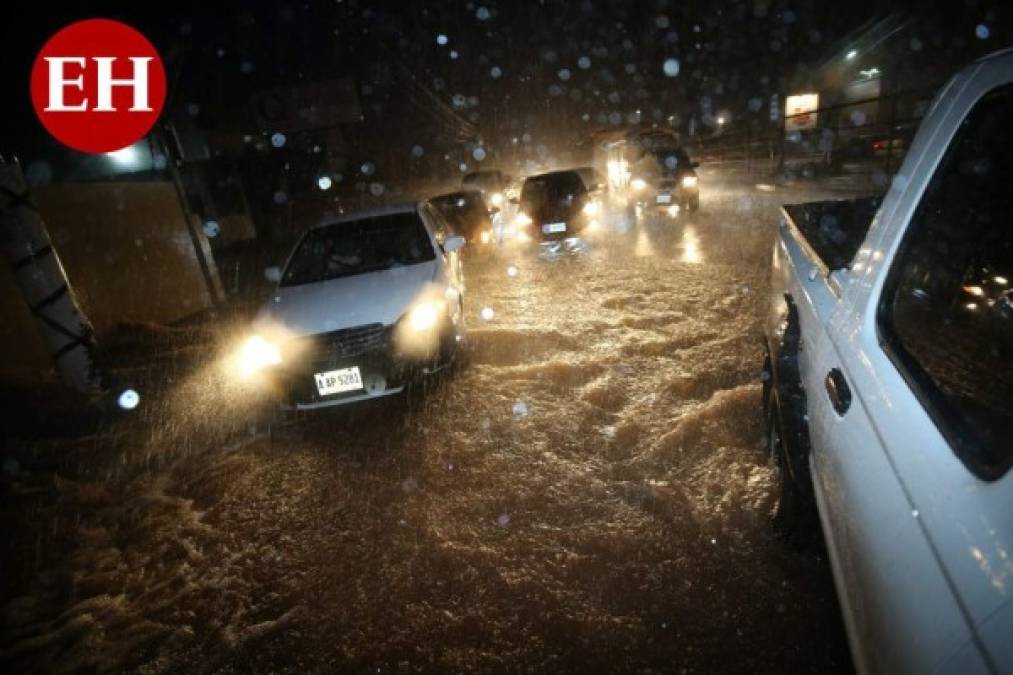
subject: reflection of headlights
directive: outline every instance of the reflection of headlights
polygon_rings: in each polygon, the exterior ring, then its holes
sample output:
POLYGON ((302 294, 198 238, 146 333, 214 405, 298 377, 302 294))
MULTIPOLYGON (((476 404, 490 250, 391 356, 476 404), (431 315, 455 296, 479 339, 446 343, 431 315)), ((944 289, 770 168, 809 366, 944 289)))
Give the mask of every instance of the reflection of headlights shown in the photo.
POLYGON ((633 190, 639 191, 645 189, 647 185, 646 181, 640 178, 636 178, 631 181, 630 185, 633 190))
POLYGON ((489 231, 485 230, 480 233, 479 237, 480 243, 484 244, 488 244, 491 240, 491 235, 489 231))
POLYGON ((445 307, 443 303, 432 301, 424 301, 414 306, 408 316, 408 325, 414 330, 418 332, 426 331, 432 329, 438 322, 445 307))
POLYGON ((592 216, 596 215, 599 211, 599 205, 596 201, 592 201, 585 204, 583 208, 583 213, 587 215, 592 216))
POLYGON ((504 198, 503 193, 497 192, 492 194, 490 200, 493 205, 498 207, 502 205, 504 198))
POLYGON ((250 376, 267 367, 281 364, 281 353, 277 346, 257 335, 253 335, 243 344, 238 353, 237 364, 241 375, 250 376))
POLYGON ((530 225, 533 221, 527 214, 523 212, 519 212, 516 217, 515 222, 516 227, 524 227, 530 225))
POLYGON ((682 178, 682 186, 688 188, 696 187, 698 182, 698 178, 696 176, 688 175, 682 178))

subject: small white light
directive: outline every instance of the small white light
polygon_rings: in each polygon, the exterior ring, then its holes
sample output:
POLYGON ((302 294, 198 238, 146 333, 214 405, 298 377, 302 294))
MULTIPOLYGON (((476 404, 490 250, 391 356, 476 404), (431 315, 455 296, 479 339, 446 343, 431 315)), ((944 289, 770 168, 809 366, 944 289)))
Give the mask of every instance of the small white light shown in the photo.
POLYGON ((518 271, 516 267, 512 265, 511 265, 507 267, 507 275, 510 277, 515 277, 518 275, 518 271))
POLYGON ((690 175, 682 177, 682 186, 689 188, 696 187, 698 183, 698 177, 690 175))
POLYGON ((1001 285, 1006 285, 1008 284, 1008 280, 1006 277, 1002 276, 995 276, 993 280, 996 284, 1001 285))
POLYGON ((637 191, 643 190, 647 185, 646 181, 640 178, 634 178, 630 184, 631 188, 637 191))
POLYGON ((325 175, 318 178, 317 184, 320 190, 325 191, 332 187, 332 179, 328 176, 325 175))
POLYGON ((139 395, 134 389, 126 389, 121 393, 117 399, 117 403, 119 407, 125 410, 133 410, 138 406, 140 399, 139 395))
POLYGON ((858 52, 855 50, 851 50, 845 56, 846 60, 851 60, 855 58, 857 56, 858 52))
POLYGON ((482 319, 486 321, 490 321, 494 318, 495 314, 494 310, 490 307, 486 306, 481 310, 480 314, 482 319))

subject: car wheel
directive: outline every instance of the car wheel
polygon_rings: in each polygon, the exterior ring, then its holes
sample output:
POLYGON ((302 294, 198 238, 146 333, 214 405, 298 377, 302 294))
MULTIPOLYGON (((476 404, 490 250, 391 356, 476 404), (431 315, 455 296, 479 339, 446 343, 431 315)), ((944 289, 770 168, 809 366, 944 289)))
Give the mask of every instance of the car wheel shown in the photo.
POLYGON ((792 476, 788 466, 786 441, 780 419, 781 415, 780 406, 776 394, 770 398, 767 408, 767 420, 769 460, 774 469, 777 484, 778 502, 772 518, 773 528, 789 548, 797 550, 808 548, 813 542, 817 531, 818 519, 814 505, 801 491, 792 476))

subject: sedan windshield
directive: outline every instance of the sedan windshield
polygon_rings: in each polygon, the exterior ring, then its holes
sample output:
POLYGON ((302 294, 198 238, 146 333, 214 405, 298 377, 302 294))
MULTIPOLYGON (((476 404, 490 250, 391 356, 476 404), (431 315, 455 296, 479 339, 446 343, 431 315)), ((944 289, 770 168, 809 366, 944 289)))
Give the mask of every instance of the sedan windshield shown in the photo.
POLYGON ((412 212, 387 215, 311 229, 304 235, 283 275, 281 286, 293 286, 388 269, 392 267, 416 264, 433 260, 435 256, 432 244, 418 215, 412 212))

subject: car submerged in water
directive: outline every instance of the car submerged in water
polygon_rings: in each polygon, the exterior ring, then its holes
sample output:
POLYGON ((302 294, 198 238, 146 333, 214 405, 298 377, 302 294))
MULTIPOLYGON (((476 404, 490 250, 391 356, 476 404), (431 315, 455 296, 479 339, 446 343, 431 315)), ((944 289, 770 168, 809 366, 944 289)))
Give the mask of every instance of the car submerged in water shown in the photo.
POLYGON ((601 203, 588 188, 580 174, 573 170, 563 170, 528 177, 523 184, 518 202, 519 210, 514 223, 518 233, 550 246, 572 248, 580 246, 580 236, 595 223, 601 209, 601 203))
POLYGON ((273 388, 283 408, 310 409, 339 405, 399 393, 412 381, 452 365, 465 332, 462 307, 464 287, 458 251, 466 244, 464 238, 454 234, 445 219, 429 201, 389 206, 350 214, 308 229, 299 239, 283 268, 267 268, 266 277, 278 284, 253 322, 254 334, 247 338, 233 361, 239 377, 273 388))

